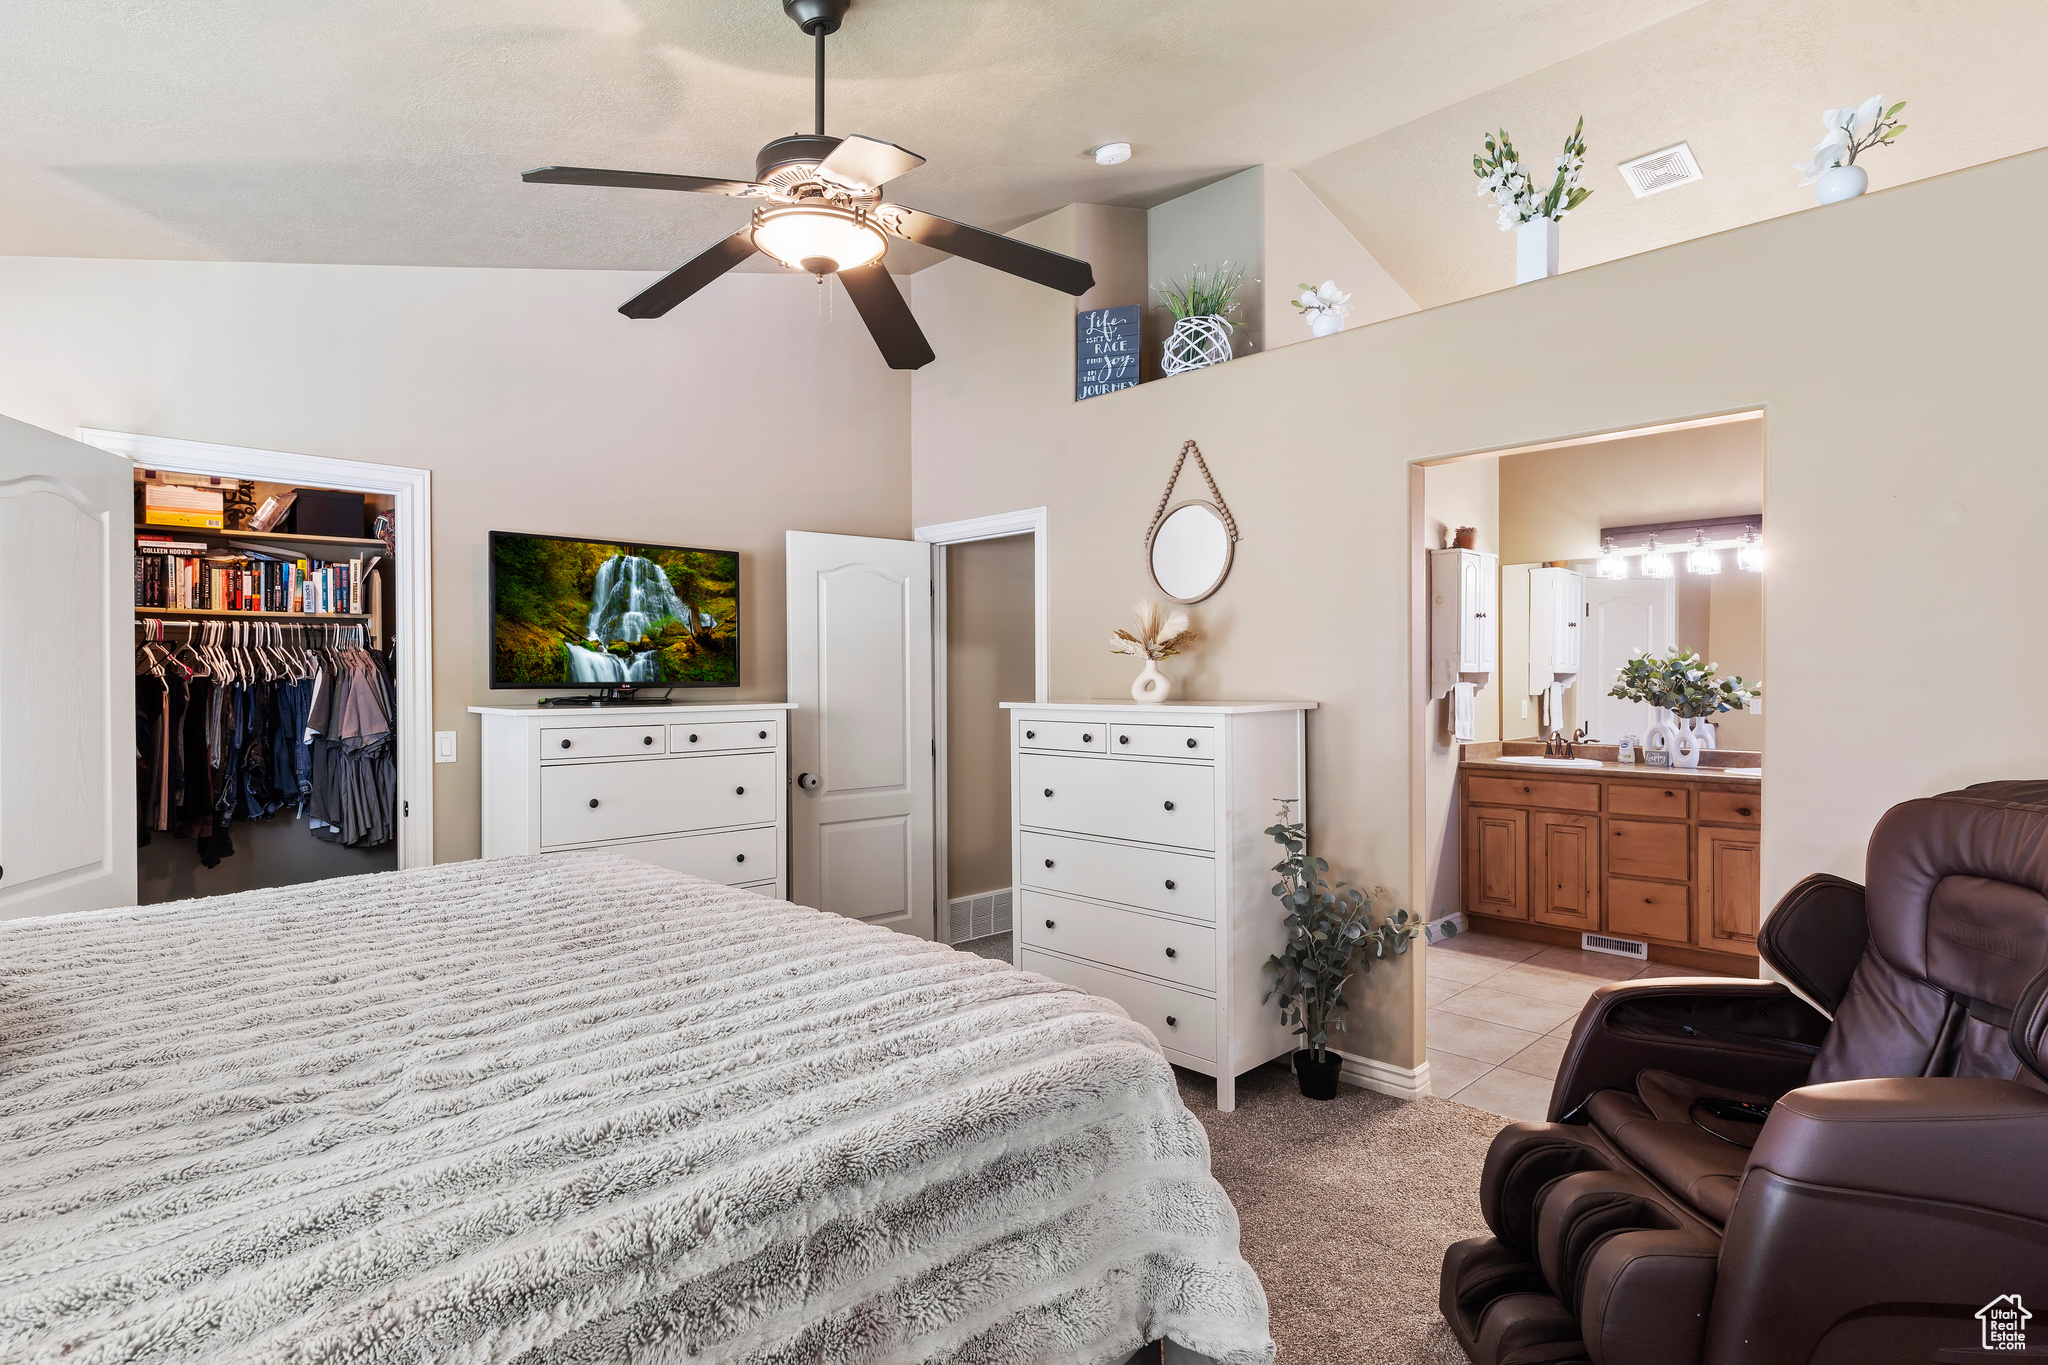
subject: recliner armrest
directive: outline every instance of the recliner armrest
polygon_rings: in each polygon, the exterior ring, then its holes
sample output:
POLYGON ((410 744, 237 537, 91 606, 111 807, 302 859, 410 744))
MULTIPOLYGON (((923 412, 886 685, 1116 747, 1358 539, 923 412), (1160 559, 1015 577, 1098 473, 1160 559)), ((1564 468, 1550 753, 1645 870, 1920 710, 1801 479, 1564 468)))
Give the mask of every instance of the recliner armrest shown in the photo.
POLYGON ((1548 1111, 1550 1122, 1562 1121, 1600 1089, 1634 1090, 1636 1075, 1648 1067, 1663 1070, 1711 1085, 1775 1097, 1803 1084, 1829 1021, 1778 982, 1711 977, 1615 983, 1596 989, 1579 1016, 1560 1065, 1548 1111))

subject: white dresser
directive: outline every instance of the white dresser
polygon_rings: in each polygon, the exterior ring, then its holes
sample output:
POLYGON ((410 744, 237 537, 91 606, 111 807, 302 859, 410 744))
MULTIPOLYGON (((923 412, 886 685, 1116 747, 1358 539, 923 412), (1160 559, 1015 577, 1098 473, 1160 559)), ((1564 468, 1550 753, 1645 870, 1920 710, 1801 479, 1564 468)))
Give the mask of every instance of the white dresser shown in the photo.
POLYGON ((1295 817, 1305 819, 1305 714, 1315 703, 1083 703, 1004 703, 1011 713, 1016 964, 1114 1000, 1155 1033, 1171 1062, 1216 1077, 1218 1109, 1234 1109, 1234 1078, 1296 1047, 1274 1003, 1260 1003, 1272 981, 1263 964, 1284 944, 1283 913, 1270 892, 1281 850, 1263 831, 1274 823, 1277 799, 1293 799, 1295 817))
POLYGON ((655 864, 786 898, 787 703, 756 703, 743 705, 596 708, 470 707, 482 720, 482 857, 488 858, 606 847, 655 864))

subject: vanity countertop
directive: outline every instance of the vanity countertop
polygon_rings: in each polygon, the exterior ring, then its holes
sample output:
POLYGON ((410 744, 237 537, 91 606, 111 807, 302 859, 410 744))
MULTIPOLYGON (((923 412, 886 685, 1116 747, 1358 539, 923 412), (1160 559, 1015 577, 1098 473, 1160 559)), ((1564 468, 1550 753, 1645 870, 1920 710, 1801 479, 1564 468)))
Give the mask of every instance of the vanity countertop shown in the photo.
POLYGON ((1582 759, 1598 760, 1597 765, 1583 762, 1546 764, 1503 761, 1512 756, 1544 756, 1541 742, 1511 741, 1462 745, 1461 769, 1517 774, 1525 777, 1537 774, 1553 777, 1632 777, 1655 781, 1711 782, 1745 790, 1760 790, 1762 754, 1754 751, 1707 751, 1699 768, 1652 767, 1641 760, 1629 765, 1617 761, 1618 746, 1593 744, 1575 746, 1574 753, 1582 759))

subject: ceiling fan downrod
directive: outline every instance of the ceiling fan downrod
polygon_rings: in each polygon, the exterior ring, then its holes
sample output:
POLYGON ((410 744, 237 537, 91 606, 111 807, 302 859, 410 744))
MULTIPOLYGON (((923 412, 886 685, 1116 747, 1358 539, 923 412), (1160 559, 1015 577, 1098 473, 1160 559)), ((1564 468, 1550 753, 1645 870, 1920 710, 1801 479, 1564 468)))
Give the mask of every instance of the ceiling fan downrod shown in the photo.
POLYGON ((852 0, 783 0, 783 7, 787 16, 815 41, 815 134, 822 137, 825 133, 825 81, 826 71, 825 38, 840 28, 852 0))

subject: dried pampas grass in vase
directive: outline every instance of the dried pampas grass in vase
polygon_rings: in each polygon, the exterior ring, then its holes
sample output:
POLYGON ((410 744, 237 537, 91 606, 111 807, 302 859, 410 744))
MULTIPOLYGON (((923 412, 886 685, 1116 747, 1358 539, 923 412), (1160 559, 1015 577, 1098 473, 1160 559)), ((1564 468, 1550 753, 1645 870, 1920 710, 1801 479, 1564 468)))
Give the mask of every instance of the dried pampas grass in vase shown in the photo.
POLYGON ((1147 662, 1131 689, 1133 700, 1140 703, 1154 704, 1166 701, 1172 692, 1172 683, 1157 667, 1158 661, 1177 654, 1199 637, 1190 627, 1187 613, 1176 610, 1167 615, 1155 601, 1141 600, 1133 609, 1139 632, 1135 634, 1121 628, 1113 631, 1112 653, 1143 657, 1147 662))

